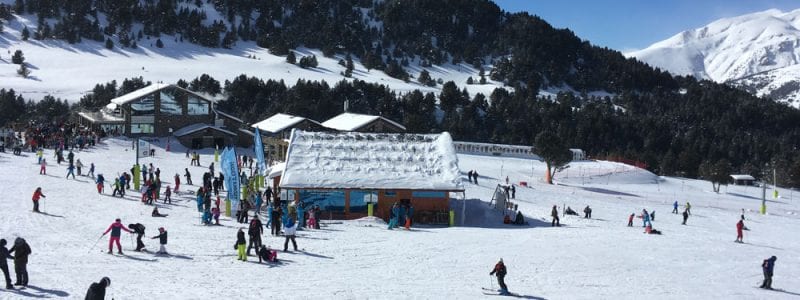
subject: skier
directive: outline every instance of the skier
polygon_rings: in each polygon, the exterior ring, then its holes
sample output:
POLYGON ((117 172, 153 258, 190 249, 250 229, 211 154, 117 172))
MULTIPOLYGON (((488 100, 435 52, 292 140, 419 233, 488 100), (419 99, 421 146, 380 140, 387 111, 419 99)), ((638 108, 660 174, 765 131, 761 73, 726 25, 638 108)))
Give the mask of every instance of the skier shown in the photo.
POLYGON ((108 277, 104 277, 98 282, 92 283, 87 291, 85 298, 85 300, 101 300, 105 299, 106 290, 110 285, 111 281, 108 277))
POLYGON ((241 227, 238 231, 237 234, 237 240, 235 245, 235 249, 237 249, 238 253, 238 260, 245 261, 247 260, 246 251, 246 247, 247 241, 246 243, 245 235, 241 227))
POLYGON ((552 218, 553 218, 551 226, 560 226, 560 220, 558 216, 557 206, 555 205, 554 204, 551 213, 552 218))
POLYGON ((294 250, 294 251, 298 251, 297 245, 295 240, 296 228, 294 220, 291 218, 289 218, 285 228, 284 229, 285 242, 284 243, 284 252, 288 252, 288 244, 290 240, 291 240, 294 250))
POLYGON ((191 176, 190 171, 189 173, 188 168, 185 168, 185 172, 184 177, 186 177, 186 181, 187 185, 192 185, 191 176))
POLYGON ((479 176, 477 171, 473 171, 473 175, 476 186, 478 183, 478 176, 479 176))
POLYGON ((585 216, 585 218, 591 218, 591 214, 592 210, 590 207, 590 206, 587 205, 584 210, 585 216))
POLYGON ((83 165, 79 158, 77 160, 75 165, 77 170, 78 176, 82 176, 82 169, 83 165))
POLYGON ((263 261, 270 262, 276 262, 277 260, 277 253, 273 250, 264 245, 262 245, 258 252, 259 264, 263 261))
POLYGON ((491 272, 490 271, 490 276, 496 274, 497 280, 500 287, 499 291, 501 295, 510 295, 510 294, 504 280, 505 275, 506 277, 507 271, 506 267, 503 262, 502 257, 491 272))
POLYGON ((38 203, 41 197, 42 198, 46 198, 46 196, 42 193, 41 188, 42 187, 37 187, 32 197, 33 205, 33 212, 40 212, 38 208, 38 203))
POLYGON ((114 181, 113 186, 114 188, 112 192, 112 197, 117 196, 115 195, 120 194, 120 197, 124 196, 122 194, 121 183, 119 178, 115 178, 114 181))
POLYGON ((67 172, 66 176, 67 180, 71 174, 74 180, 75 178, 75 173, 74 175, 75 166, 72 164, 70 164, 67 168, 67 172))
POLYGON ((272 213, 271 226, 271 234, 275 236, 279 236, 281 231, 281 219, 282 211, 280 207, 281 206, 277 206, 273 209, 272 213))
POLYGON ((95 165, 92 163, 90 163, 90 168, 88 174, 87 172, 87 176, 89 176, 93 178, 94 178, 95 165))
POLYGON ((633 223, 633 220, 635 216, 635 213, 633 213, 629 216, 628 221, 627 227, 628 225, 628 227, 632 227, 633 223))
POLYGON ((691 206, 692 205, 688 202, 687 201, 686 206, 685 212, 689 214, 690 216, 691 214, 691 210, 690 212, 691 206))
POLYGON ((9 250, 6 248, 7 242, 5 239, 0 239, 0 269, 3 273, 5 278, 6 285, 6 289, 13 289, 13 285, 11 284, 11 280, 8 267, 7 258, 14 258, 9 255, 9 250))
POLYGON ((653 221, 655 220, 655 211, 653 210, 650 214, 650 220, 653 221))
POLYGON ((96 180, 97 191, 102 194, 104 189, 104 182, 105 180, 102 174, 98 174, 96 180))
POLYGON ((212 215, 212 216, 215 222, 214 224, 216 225, 220 225, 219 222, 220 211, 219 207, 215 207, 211 209, 212 215))
POLYGON ((169 253, 166 251, 167 240, 168 236, 167 232, 164 227, 160 227, 158 229, 159 231, 159 235, 153 237, 150 239, 154 239, 158 238, 159 240, 160 246, 159 251, 155 253, 157 254, 161 254, 166 255, 169 253))
POLYGON ((772 281, 774 266, 776 260, 776 256, 772 256, 769 258, 764 260, 762 264, 762 268, 764 276, 764 280, 760 288, 772 289, 772 281))
POLYGON ((650 214, 645 210, 647 209, 643 209, 642 211, 643 227, 646 227, 647 224, 650 223, 650 214))
POLYGON ((744 225, 743 220, 739 220, 736 225, 737 233, 737 237, 736 242, 743 243, 743 231, 744 225))
POLYGON ((678 214, 678 202, 676 199, 673 204, 673 209, 672 213, 677 214, 678 214))
POLYGON ((23 238, 16 238, 13 246, 9 251, 9 253, 14 252, 15 255, 13 256, 15 265, 16 281, 13 285, 20 285, 27 288, 28 282, 28 274, 27 269, 28 257, 32 252, 30 247, 23 238))
POLYGON ((179 191, 180 183, 180 177, 178 173, 176 173, 174 177, 175 188, 174 191, 177 192, 179 191))
POLYGON ((145 235, 145 231, 146 227, 139 223, 135 223, 137 224, 129 224, 128 228, 130 228, 136 235, 136 239, 137 245, 135 250, 133 251, 139 252, 143 250, 145 250, 145 246, 141 238, 145 235))
POLYGON ((168 186, 166 187, 164 203, 170 203, 171 205, 171 196, 172 192, 170 186, 168 186))
POLYGON ((133 232, 127 228, 121 223, 121 219, 117 218, 114 223, 112 223, 102 235, 105 236, 111 230, 111 236, 109 240, 109 247, 108 254, 112 254, 113 243, 116 243, 118 250, 118 254, 123 254, 121 247, 120 241, 121 229, 129 233, 133 232))
POLYGON ((688 210, 687 208, 686 211, 685 209, 682 215, 683 215, 683 220, 682 225, 686 225, 686 221, 687 221, 689 215, 688 210))
POLYGON ((44 158, 42 158, 40 162, 40 175, 46 175, 46 159, 44 158))
POLYGON ((511 199, 515 199, 516 190, 515 185, 512 184, 510 189, 511 193, 511 199))
POLYGON ((247 248, 247 254, 249 257, 251 248, 254 248, 257 252, 260 248, 261 244, 261 234, 263 234, 263 225, 259 219, 258 216, 254 216, 250 223, 248 231, 249 239, 250 237, 250 242, 247 248))

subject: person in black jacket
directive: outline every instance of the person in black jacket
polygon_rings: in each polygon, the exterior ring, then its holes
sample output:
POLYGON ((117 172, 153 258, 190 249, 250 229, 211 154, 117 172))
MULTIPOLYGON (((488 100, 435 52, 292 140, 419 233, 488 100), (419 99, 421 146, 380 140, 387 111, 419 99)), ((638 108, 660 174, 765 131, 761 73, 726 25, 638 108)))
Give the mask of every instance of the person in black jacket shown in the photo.
POLYGON ((762 264, 762 268, 764 276, 764 280, 760 288, 772 289, 772 281, 774 266, 776 260, 776 256, 772 256, 769 258, 764 260, 762 264))
POLYGON ((151 238, 154 239, 158 238, 159 240, 160 246, 159 250, 156 254, 169 254, 166 250, 166 248, 168 236, 167 232, 164 227, 160 227, 159 229, 158 227, 159 233, 160 234, 151 238))
POLYGON ((501 295, 505 295, 509 294, 508 289, 504 281, 504 277, 506 276, 507 272, 506 268, 503 262, 502 257, 490 273, 490 275, 496 275, 498 283, 501 289, 500 288, 500 293, 501 295))
POLYGON ((98 282, 92 283, 87 291, 85 298, 85 300, 104 300, 105 298, 106 289, 110 286, 110 280, 108 277, 104 277, 98 282))
POLYGON ((245 261, 247 260, 247 257, 245 249, 247 244, 243 230, 240 228, 237 233, 237 238, 235 246, 236 249, 238 254, 238 260, 245 261))
POLYGON ((250 239, 249 244, 247 248, 247 255, 250 255, 251 248, 254 248, 257 252, 261 247, 261 236, 263 233, 263 223, 259 220, 258 216, 254 216, 250 224, 248 231, 248 235, 250 239))
POLYGON ((21 285, 26 287, 28 284, 28 276, 27 269, 28 257, 32 252, 29 246, 24 239, 18 237, 15 241, 14 246, 8 251, 14 253, 14 257, 16 278, 17 279, 15 285, 21 285))
POLYGON ((142 240, 142 238, 145 234, 145 226, 139 223, 135 223, 137 224, 129 224, 128 228, 132 230, 133 230, 136 235, 136 239, 137 243, 136 249, 134 251, 140 252, 141 251, 145 248, 145 246, 142 240))
POLYGON ((0 268, 4 274, 6 285, 6 289, 13 289, 13 284, 12 286, 7 262, 7 258, 12 258, 9 253, 9 250, 6 248, 7 242, 5 239, 0 239, 0 268))

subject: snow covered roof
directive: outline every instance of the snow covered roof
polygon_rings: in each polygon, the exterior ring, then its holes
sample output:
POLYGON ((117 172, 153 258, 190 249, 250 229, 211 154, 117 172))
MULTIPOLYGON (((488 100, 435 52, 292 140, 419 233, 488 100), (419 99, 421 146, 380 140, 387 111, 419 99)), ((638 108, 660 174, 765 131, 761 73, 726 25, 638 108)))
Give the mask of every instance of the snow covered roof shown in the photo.
POLYGON ((729 176, 735 180, 749 180, 754 181, 755 179, 753 176, 749 175, 731 175, 729 176))
POLYGON ((458 162, 452 140, 449 133, 433 134, 398 134, 343 132, 339 133, 309 132, 295 129, 292 133, 287 153, 286 164, 280 184, 284 188, 311 188, 334 189, 350 188, 357 189, 398 189, 463 191, 464 187, 461 183, 458 162))
POLYGON ((99 123, 124 123, 124 118, 112 115, 101 110, 97 112, 90 112, 86 111, 78 112, 78 115, 92 122, 99 123))
POLYGON ((322 123, 322 126, 341 131, 355 131, 362 127, 367 125, 376 120, 381 119, 404 130, 406 129, 403 125, 381 116, 368 115, 345 112, 337 116, 322 123))
POLYGON ((218 113, 218 114, 233 120, 241 123, 245 123, 244 122, 243 120, 239 118, 229 114, 215 109, 215 112, 218 113))
POLYGON ((279 163, 270 167, 268 174, 268 178, 271 179, 278 176, 281 176, 285 168, 285 163, 279 163))
POLYGON ((186 135, 202 130, 209 128, 222 132, 226 134, 235 136, 236 134, 232 132, 216 126, 200 123, 196 123, 198 124, 194 124, 186 126, 177 130, 172 134, 177 137, 186 135))
MULTIPOLYGON (((124 95, 114 98, 110 102, 118 105, 122 105, 154 92, 155 92, 168 87, 173 87, 196 96, 200 98, 213 103, 214 101, 205 96, 189 90, 182 88, 179 86, 172 84, 155 83, 140 89, 136 90, 124 95)), ((231 116, 230 116, 232 118, 236 118, 231 116)))
POLYGON ((304 120, 308 120, 314 123, 319 124, 319 122, 309 119, 302 117, 285 114, 281 113, 278 113, 266 119, 252 125, 251 127, 256 128, 264 132, 273 133, 277 133, 282 131, 303 121, 304 120))

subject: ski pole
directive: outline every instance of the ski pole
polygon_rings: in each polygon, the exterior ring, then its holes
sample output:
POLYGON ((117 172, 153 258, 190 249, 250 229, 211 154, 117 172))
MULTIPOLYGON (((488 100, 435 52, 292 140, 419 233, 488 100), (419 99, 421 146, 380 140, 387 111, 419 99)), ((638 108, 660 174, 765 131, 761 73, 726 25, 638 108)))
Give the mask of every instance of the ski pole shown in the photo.
POLYGON ((90 248, 88 251, 89 252, 93 249, 104 235, 105 234, 101 234, 101 235, 96 241, 90 248))
POLYGON ((490 275, 490 286, 493 291, 494 289, 493 284, 492 275, 490 275))

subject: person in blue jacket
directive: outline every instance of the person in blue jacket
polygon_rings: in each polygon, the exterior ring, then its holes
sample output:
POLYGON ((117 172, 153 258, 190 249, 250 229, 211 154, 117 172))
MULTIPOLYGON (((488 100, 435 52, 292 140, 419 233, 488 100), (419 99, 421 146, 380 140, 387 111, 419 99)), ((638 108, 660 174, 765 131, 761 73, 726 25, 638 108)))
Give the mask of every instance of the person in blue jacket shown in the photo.
POLYGON ((204 190, 203 186, 202 188, 201 186, 198 190, 196 197, 197 206, 198 212, 202 212, 203 210, 204 190))
POLYGON ((776 256, 772 256, 769 258, 764 260, 762 264, 762 268, 764 276, 764 280, 760 288, 771 289, 772 289, 772 279, 775 261, 776 261, 776 256))
POLYGON ((392 229, 397 226, 399 213, 399 205, 396 203, 394 203, 391 209, 390 213, 390 221, 389 219, 388 229, 392 229))
POLYGON ((395 222, 395 227, 399 226, 399 224, 405 224, 406 212, 405 206, 403 205, 398 205, 398 216, 396 224, 395 222))
POLYGON ((261 193, 256 192, 255 195, 255 214, 258 215, 259 213, 263 202, 262 198, 261 193))
POLYGON ((651 223, 650 220, 650 214, 645 210, 647 209, 643 209, 642 212, 643 223, 643 227, 646 227, 647 225, 647 224, 651 223))
POLYGON ((273 211, 273 207, 271 203, 268 203, 267 208, 267 220, 266 227, 269 228, 271 227, 273 211))
POLYGON ((672 213, 675 214, 679 214, 678 209, 678 201, 676 201, 678 200, 674 201, 673 205, 673 209, 672 213))
POLYGON ((299 201, 296 206, 297 216, 297 227, 300 228, 304 228, 306 225, 304 214, 303 202, 299 201))

